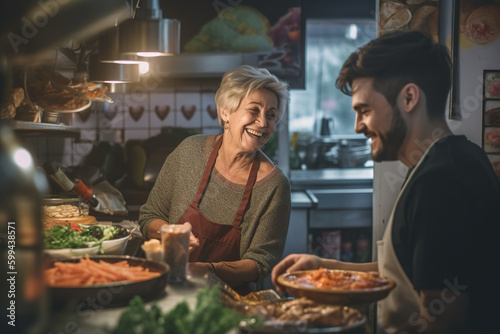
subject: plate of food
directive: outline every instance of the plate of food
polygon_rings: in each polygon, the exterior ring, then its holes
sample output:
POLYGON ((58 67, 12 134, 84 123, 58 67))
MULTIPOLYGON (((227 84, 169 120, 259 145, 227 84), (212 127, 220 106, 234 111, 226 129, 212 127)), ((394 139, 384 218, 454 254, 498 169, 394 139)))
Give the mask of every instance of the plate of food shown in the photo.
POLYGON ((77 224, 68 222, 66 225, 53 225, 50 230, 44 230, 44 251, 53 257, 71 257, 79 255, 85 255, 85 252, 78 254, 74 253, 74 249, 89 249, 98 250, 90 254, 117 255, 123 255, 129 239, 130 239, 132 231, 122 226, 110 225, 89 225, 77 224))
POLYGON ((105 301, 106 306, 123 305, 136 295, 146 299, 161 295, 167 284, 167 276, 169 269, 167 264, 129 256, 111 256, 103 255, 89 256, 77 257, 53 261, 43 274, 45 283, 55 301, 64 303, 70 300, 84 301, 94 298, 105 301))
MULTIPOLYGON (((253 321, 253 323, 243 323, 241 327, 241 333, 267 334, 290 333, 330 333, 351 332, 364 329, 362 328, 366 323, 366 317, 356 309, 347 306, 331 305, 322 304, 303 297, 295 299, 287 300, 282 300, 275 302, 265 302, 258 305, 248 307, 246 315, 255 316, 262 321, 253 321)), ((256 318, 248 317, 251 320, 256 318)))
POLYGON ((46 111, 61 113, 71 113, 83 111, 91 106, 91 100, 84 94, 68 86, 63 86, 53 85, 50 81, 46 86, 43 92, 37 100, 36 102, 46 111))
POLYGON ((381 276, 378 272, 364 272, 344 270, 332 270, 320 268, 315 270, 297 271, 283 274, 278 277, 278 283, 284 287, 287 293, 297 298, 304 297, 317 302, 326 304, 350 306, 367 304, 385 298, 397 284, 390 278, 381 276))

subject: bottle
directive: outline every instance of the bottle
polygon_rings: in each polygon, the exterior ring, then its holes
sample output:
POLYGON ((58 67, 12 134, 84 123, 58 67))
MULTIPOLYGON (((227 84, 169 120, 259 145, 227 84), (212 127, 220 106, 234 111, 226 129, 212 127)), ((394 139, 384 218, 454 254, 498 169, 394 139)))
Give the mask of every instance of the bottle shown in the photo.
POLYGON ((44 168, 49 177, 65 192, 73 192, 81 198, 83 202, 87 203, 94 208, 98 205, 98 201, 93 193, 93 190, 82 181, 77 178, 70 179, 62 169, 60 166, 55 163, 50 163, 48 162, 44 164, 44 168))
POLYGON ((0 258, 2 271, 0 273, 0 295, 1 333, 41 333, 46 331, 48 322, 49 310, 42 273, 44 260, 43 255, 43 246, 41 193, 47 190, 47 184, 44 175, 37 170, 29 152, 21 146, 15 137, 10 121, 0 120, 0 258))
POLYGON ((361 262, 359 263, 370 262, 371 260, 371 255, 370 242, 368 238, 363 234, 361 234, 357 241, 356 261, 354 262, 361 262))

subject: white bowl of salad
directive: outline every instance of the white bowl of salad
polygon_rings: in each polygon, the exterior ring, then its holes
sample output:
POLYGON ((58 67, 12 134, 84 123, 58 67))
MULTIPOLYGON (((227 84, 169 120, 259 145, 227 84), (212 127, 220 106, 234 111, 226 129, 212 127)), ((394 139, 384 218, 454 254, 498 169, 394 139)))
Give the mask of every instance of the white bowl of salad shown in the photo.
POLYGON ((93 247, 81 248, 73 248, 51 249, 45 249, 44 252, 49 255, 53 258, 61 258, 78 257, 87 255, 95 255, 99 254, 99 252, 100 246, 91 246, 93 247))
POLYGON ((117 239, 107 240, 106 240, 102 242, 102 246, 103 254, 108 255, 123 255, 125 251, 129 238, 130 240, 130 235, 128 235, 117 239))
POLYGON ((70 224, 66 226, 54 226, 49 230, 44 232, 44 240, 45 252, 51 255, 56 253, 58 257, 62 254, 70 254, 66 256, 75 256, 88 254, 123 255, 128 241, 130 237, 131 233, 128 229, 119 226, 105 225, 90 225, 70 224))

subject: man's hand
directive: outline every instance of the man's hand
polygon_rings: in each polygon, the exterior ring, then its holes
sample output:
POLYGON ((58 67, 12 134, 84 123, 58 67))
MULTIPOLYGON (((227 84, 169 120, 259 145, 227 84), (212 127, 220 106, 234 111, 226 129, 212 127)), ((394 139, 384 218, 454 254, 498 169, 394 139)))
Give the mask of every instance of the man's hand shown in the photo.
POLYGON ((292 254, 289 255, 281 261, 273 268, 271 278, 272 278, 272 282, 275 286, 277 290, 283 292, 283 288, 278 284, 277 279, 280 275, 286 272, 296 271, 301 270, 310 270, 319 268, 322 260, 318 256, 307 254, 292 254))

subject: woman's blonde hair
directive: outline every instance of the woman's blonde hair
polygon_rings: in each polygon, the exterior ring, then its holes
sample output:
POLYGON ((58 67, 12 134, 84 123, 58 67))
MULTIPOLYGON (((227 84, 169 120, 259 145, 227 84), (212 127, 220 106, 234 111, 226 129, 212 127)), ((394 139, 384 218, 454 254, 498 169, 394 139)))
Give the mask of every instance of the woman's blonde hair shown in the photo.
POLYGON ((261 89, 267 89, 273 92, 276 96, 278 101, 277 122, 282 118, 284 111, 289 99, 288 90, 288 84, 269 72, 267 69, 254 67, 247 65, 243 65, 226 72, 223 77, 220 86, 215 95, 215 102, 217 106, 217 113, 219 125, 223 128, 224 122, 221 117, 221 109, 227 108, 230 113, 236 111, 243 99, 247 97, 255 91, 261 89))

